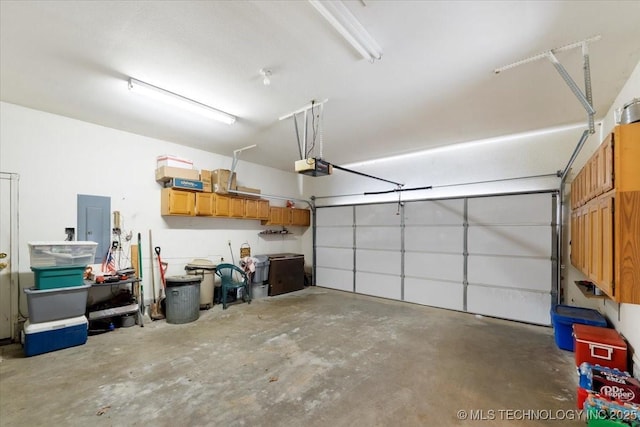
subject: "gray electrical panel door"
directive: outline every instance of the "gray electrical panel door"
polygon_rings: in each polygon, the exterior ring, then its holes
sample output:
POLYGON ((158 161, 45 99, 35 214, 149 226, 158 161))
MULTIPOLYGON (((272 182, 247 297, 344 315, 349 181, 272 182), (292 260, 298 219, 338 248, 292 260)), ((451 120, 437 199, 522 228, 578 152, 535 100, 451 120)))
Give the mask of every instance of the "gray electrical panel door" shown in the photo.
POLYGON ((110 197, 86 195, 77 195, 77 225, 78 229, 77 240, 82 241, 92 241, 98 243, 94 263, 101 263, 105 256, 110 245, 110 197))

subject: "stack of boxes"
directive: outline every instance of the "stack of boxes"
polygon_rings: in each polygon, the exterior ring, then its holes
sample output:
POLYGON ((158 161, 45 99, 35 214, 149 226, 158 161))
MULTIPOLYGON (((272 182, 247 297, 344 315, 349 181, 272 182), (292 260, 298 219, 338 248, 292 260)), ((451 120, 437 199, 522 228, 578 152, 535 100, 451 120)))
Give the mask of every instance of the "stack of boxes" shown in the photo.
POLYGON ((29 242, 31 269, 35 275, 35 287, 24 289, 26 295, 29 320, 25 323, 22 338, 25 356, 32 356, 86 343, 88 332, 88 321, 85 316, 88 291, 91 285, 84 283, 84 271, 88 264, 93 263, 98 243, 85 241, 65 241, 63 242, 29 242))
POLYGON ((157 157, 156 181, 163 183, 166 187, 194 191, 211 192, 219 194, 228 194, 228 189, 248 193, 252 193, 259 197, 261 190, 253 188, 238 186, 236 173, 232 173, 227 169, 203 170, 194 169, 193 165, 193 161, 175 156, 171 155, 162 155, 157 157))
POLYGON ((580 377, 577 392, 577 408, 587 410, 588 427, 623 426, 640 427, 640 382, 627 372, 628 355, 626 342, 618 332, 607 327, 607 320, 596 310, 560 305, 553 308, 552 315, 556 342, 559 348, 575 352, 575 363, 580 377))

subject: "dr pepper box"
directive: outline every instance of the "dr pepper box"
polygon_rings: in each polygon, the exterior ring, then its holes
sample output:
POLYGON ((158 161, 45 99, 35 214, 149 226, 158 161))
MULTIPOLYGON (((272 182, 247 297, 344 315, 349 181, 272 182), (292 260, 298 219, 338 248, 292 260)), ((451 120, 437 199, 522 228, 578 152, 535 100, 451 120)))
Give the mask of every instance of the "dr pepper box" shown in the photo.
POLYGON ((621 403, 640 404, 640 381, 632 376, 627 372, 623 372, 619 370, 591 364, 585 362, 580 365, 579 370, 580 377, 579 381, 578 400, 578 407, 582 407, 581 403, 587 395, 586 391, 590 390, 608 398, 613 399, 621 403))

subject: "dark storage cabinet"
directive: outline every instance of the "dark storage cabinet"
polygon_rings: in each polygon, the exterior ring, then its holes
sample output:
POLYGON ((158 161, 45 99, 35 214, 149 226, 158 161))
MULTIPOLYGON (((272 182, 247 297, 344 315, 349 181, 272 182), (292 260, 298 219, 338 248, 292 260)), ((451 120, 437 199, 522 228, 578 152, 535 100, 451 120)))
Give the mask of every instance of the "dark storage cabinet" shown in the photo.
POLYGON ((269 296, 273 296, 304 289, 304 256, 300 254, 286 253, 281 254, 272 254, 268 255, 270 263, 269 268, 268 283, 270 284, 269 291, 269 296))

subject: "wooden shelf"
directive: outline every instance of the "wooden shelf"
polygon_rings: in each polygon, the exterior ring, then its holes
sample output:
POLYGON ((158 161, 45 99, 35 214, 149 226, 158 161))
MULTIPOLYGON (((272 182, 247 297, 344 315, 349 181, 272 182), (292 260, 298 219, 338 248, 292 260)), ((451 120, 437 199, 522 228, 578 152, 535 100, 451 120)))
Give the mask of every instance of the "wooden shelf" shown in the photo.
POLYGON ((591 299, 605 299, 609 297, 605 294, 599 295, 594 294, 594 289, 598 289, 596 285, 590 282, 586 281, 574 281, 575 284, 582 293, 584 297, 591 299))

